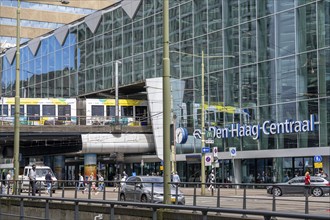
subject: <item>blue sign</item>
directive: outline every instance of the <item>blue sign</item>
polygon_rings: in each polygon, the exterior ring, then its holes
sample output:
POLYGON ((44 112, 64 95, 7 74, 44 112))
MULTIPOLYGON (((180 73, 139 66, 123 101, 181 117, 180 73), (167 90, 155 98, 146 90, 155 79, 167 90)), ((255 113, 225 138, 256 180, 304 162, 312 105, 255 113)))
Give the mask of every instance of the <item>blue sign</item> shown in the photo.
POLYGON ((321 155, 318 155, 314 156, 314 162, 322 162, 322 156, 321 155))
POLYGON ((208 147, 203 147, 202 149, 202 153, 209 153, 210 152, 210 148, 208 147))

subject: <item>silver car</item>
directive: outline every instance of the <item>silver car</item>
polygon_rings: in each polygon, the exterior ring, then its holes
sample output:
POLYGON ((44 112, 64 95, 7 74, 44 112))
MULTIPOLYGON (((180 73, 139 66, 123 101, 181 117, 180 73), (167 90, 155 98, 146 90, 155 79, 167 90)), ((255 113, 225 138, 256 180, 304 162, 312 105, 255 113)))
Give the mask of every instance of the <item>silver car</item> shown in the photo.
MULTIPOLYGON (((283 183, 280 183, 270 186, 267 187, 267 193, 272 194, 274 193, 275 196, 280 196, 284 194, 300 194, 304 195, 306 188, 305 190, 304 176, 299 176, 291 179, 287 182, 283 183)), ((326 178, 315 176, 311 176, 311 184, 309 187, 309 193, 310 193, 314 196, 321 196, 325 194, 329 194, 330 192, 330 182, 326 178)))
MULTIPOLYGON (((163 177, 159 176, 130 176, 122 186, 120 193, 120 201, 128 201, 145 202, 163 203, 163 192, 164 182, 163 177)), ((176 197, 176 187, 172 185, 170 186, 171 198, 171 202, 174 204, 185 205, 185 198, 182 192, 178 188, 178 194, 176 197)))

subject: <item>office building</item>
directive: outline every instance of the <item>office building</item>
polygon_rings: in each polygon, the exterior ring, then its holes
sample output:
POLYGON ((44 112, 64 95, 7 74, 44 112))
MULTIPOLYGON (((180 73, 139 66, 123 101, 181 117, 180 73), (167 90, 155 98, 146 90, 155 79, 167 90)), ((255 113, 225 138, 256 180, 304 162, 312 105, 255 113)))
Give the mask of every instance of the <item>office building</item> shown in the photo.
MULTIPOLYGON (((89 1, 79 0, 67 1, 69 0, 62 1, 60 0, 46 1, 20 0, 20 11, 21 41, 22 43, 46 33, 57 28, 94 12, 97 10, 104 8, 114 3, 112 0, 105 1, 101 0, 93 0, 89 1)), ((16 38, 17 12, 18 0, 2 0, 0 3, 0 45, 2 50, 16 45, 16 38)))

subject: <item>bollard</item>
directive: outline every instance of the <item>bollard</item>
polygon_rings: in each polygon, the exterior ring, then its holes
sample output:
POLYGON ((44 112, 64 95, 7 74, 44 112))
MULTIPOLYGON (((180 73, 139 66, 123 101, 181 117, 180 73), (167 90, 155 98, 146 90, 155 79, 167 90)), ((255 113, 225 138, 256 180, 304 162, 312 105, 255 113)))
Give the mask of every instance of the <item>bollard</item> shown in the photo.
POLYGON ((110 204, 110 208, 111 206, 110 211, 110 220, 114 220, 115 218, 114 205, 112 204, 110 204))
POLYGON ((39 187, 38 192, 39 190, 39 196, 41 196, 41 181, 39 181, 39 187))
POLYGON ((175 204, 178 205, 178 186, 179 188, 178 183, 176 183, 175 187, 176 185, 176 199, 175 204))
POLYGON ((154 191, 154 183, 152 183, 152 187, 151 196, 151 203, 153 203, 154 191))
POLYGON ((74 220, 79 220, 79 204, 76 200, 75 205, 74 216, 74 220))
POLYGON ((64 198, 64 182, 62 182, 62 198, 64 198))
MULTIPOLYGON (((196 184, 194 184, 194 189, 193 202, 193 206, 196 206, 196 184)), ((194 209, 192 213, 197 213, 194 209)))
POLYGON ((49 201, 50 200, 46 199, 45 214, 45 219, 47 220, 51 219, 49 217, 49 201))
MULTIPOLYGON (((273 198, 272 207, 272 211, 276 212, 276 197, 274 193, 273 194, 273 198)), ((268 219, 276 220, 277 218, 276 217, 266 216, 270 218, 268 219)))
MULTIPOLYGON (((220 208, 220 185, 217 185, 217 207, 220 208)), ((220 211, 219 213, 218 211, 216 215, 221 215, 220 211)))
POLYGON ((309 214, 309 205, 308 201, 309 193, 309 186, 306 186, 305 189, 305 214, 309 214))
MULTIPOLYGON (((246 210, 246 185, 242 186, 244 187, 243 192, 243 210, 246 210)), ((246 218, 247 217, 245 213, 244 215, 243 213, 242 218, 246 218)))
POLYGON ((75 191, 74 198, 77 198, 77 187, 75 187, 75 191))
POLYGON ((106 187, 104 183, 103 192, 103 200, 106 200, 106 187))

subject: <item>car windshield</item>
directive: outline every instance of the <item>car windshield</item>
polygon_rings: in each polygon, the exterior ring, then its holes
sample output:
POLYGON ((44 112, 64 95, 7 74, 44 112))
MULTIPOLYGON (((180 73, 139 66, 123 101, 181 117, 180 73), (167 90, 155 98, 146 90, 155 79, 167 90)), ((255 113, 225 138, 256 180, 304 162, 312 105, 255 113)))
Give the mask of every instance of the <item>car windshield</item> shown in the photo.
POLYGON ((48 172, 50 172, 52 177, 54 177, 54 176, 53 172, 49 169, 45 168, 46 169, 38 169, 37 167, 36 172, 36 176, 39 177, 45 177, 48 172))
POLYGON ((153 183, 153 187, 163 187, 163 178, 155 177, 152 177, 148 178, 143 178, 143 180, 141 180, 145 183, 143 183, 145 187, 152 187, 152 183, 153 183))

